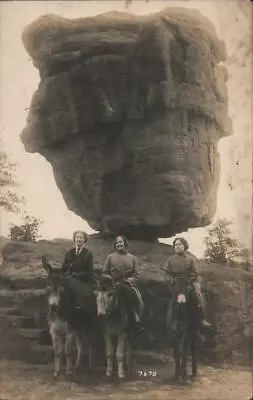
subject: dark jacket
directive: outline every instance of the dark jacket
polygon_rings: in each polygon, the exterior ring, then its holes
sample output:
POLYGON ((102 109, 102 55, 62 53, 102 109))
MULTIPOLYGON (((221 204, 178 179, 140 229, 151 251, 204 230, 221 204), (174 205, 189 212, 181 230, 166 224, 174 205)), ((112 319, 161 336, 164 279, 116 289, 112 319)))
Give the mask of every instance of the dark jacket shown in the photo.
POLYGON ((67 252, 63 263, 62 270, 63 274, 68 272, 72 274, 83 282, 86 283, 94 283, 95 281, 94 277, 93 260, 92 252, 85 248, 83 248, 80 254, 76 255, 76 250, 77 249, 73 248, 67 252))

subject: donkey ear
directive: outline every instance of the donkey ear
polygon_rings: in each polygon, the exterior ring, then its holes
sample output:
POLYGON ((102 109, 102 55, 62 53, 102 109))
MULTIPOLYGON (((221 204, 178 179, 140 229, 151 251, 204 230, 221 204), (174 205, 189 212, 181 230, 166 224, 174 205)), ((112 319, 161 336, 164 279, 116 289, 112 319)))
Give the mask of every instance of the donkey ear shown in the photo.
POLYGON ((43 255, 41 258, 42 266, 43 268, 47 273, 48 274, 52 272, 52 267, 48 261, 46 256, 43 255))

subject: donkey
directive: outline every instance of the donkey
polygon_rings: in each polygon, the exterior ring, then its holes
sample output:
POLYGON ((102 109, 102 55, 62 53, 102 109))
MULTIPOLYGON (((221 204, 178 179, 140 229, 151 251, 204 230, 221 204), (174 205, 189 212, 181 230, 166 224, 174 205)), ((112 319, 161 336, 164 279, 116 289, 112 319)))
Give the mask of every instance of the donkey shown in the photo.
POLYGON ((192 376, 197 377, 197 362, 196 353, 199 336, 198 328, 199 324, 198 316, 195 302, 191 295, 191 288, 189 280, 186 276, 179 276, 175 278, 172 288, 171 298, 169 302, 168 310, 166 315, 167 329, 171 337, 175 366, 174 377, 177 382, 182 379, 184 383, 188 383, 188 376, 187 365, 189 350, 191 351, 192 361, 192 376))
POLYGON ((124 283, 113 285, 113 281, 110 276, 106 276, 106 278, 102 279, 99 283, 97 291, 97 310, 98 316, 104 317, 104 338, 107 362, 106 373, 106 378, 112 378, 113 374, 114 357, 116 351, 117 369, 117 375, 119 380, 123 380, 125 377, 125 367, 127 366, 129 372, 132 372, 133 364, 134 331, 134 326, 126 305, 124 289, 124 283))
MULTIPOLYGON (((68 286, 66 277, 62 274, 60 269, 52 268, 44 255, 42 258, 42 265, 47 274, 47 283, 46 288, 48 308, 47 318, 54 351, 54 368, 53 377, 57 379, 59 377, 63 355, 65 354, 66 366, 66 377, 69 378, 80 368, 84 347, 83 342, 85 340, 88 347, 88 370, 90 371, 92 367, 92 343, 91 339, 94 317, 79 307, 76 303, 72 293, 68 286), (77 352, 75 363, 73 363, 73 358, 75 347, 76 344, 77 352)), ((96 297, 93 292, 93 300, 96 304, 96 297)))

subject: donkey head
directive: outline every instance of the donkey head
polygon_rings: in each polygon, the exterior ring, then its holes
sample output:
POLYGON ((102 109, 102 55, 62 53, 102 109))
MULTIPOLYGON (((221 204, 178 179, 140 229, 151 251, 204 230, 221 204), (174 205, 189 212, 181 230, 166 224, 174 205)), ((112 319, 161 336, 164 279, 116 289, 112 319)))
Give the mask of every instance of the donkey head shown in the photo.
POLYGON ((45 271, 46 271, 47 275, 46 291, 48 304, 50 309, 56 311, 60 305, 61 295, 64 290, 64 282, 63 277, 60 270, 52 267, 45 256, 42 256, 42 266, 45 271))
POLYGON ((103 275, 100 279, 99 283, 98 284, 98 289, 96 292, 97 306, 97 310, 98 316, 108 317, 114 310, 117 306, 117 298, 112 278, 108 275, 103 275))

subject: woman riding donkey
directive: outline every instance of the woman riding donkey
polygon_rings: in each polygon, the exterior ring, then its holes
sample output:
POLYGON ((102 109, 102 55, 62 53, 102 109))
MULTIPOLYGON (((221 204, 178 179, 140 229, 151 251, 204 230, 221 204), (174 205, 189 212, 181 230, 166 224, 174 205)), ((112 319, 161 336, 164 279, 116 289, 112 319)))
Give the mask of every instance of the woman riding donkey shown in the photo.
POLYGON ((210 328, 211 326, 207 320, 205 314, 205 302, 204 295, 202 294, 200 285, 198 281, 198 272, 196 264, 194 259, 188 252, 189 246, 187 241, 183 238, 176 238, 173 242, 173 246, 174 254, 168 257, 164 268, 168 276, 170 283, 173 285, 174 280, 179 276, 185 275, 189 279, 189 283, 191 288, 191 294, 196 304, 196 309, 197 317, 199 321, 200 325, 200 330, 204 330, 210 328))
POLYGON ((122 236, 117 236, 113 244, 114 244, 115 251, 107 256, 101 278, 98 283, 97 304, 98 316, 103 317, 104 323, 104 336, 107 362, 106 375, 110 379, 113 375, 113 361, 116 355, 117 365, 117 373, 119 380, 124 379, 126 370, 131 375, 134 365, 134 355, 135 339, 140 333, 140 320, 143 309, 143 303, 141 295, 136 286, 137 276, 137 262, 136 257, 128 252, 128 244, 126 238, 122 236))
POLYGON ((96 286, 95 276, 94 278, 93 259, 92 252, 87 248, 88 234, 83 231, 75 231, 73 234, 74 247, 67 252, 62 266, 62 272, 65 276, 65 281, 69 288, 72 299, 75 303, 76 307, 83 309, 92 315, 96 314, 93 290, 96 286))
POLYGON ((120 285, 124 290, 126 305, 132 324, 133 333, 138 334, 141 332, 140 323, 143 306, 143 302, 142 297, 136 285, 137 282, 138 272, 137 258, 128 251, 128 244, 127 239, 123 236, 117 236, 114 241, 113 244, 115 251, 107 256, 103 270, 103 274, 112 276, 113 285, 120 285))
POLYGON ((68 251, 66 255, 61 269, 54 269, 44 255, 42 258, 42 265, 48 276, 47 286, 48 304, 49 308, 47 318, 48 316, 49 329, 52 339, 55 357, 54 376, 55 378, 59 377, 62 357, 65 351, 66 365, 66 376, 72 376, 73 372, 78 370, 81 365, 84 338, 88 346, 89 364, 89 370, 92 366, 92 353, 93 331, 95 319, 97 314, 96 297, 94 290, 95 281, 94 277, 93 268, 92 254, 86 247, 88 236, 84 231, 78 231, 73 234, 75 247, 68 251), (73 370, 72 358, 73 344, 76 341, 77 351, 76 363, 73 370))

